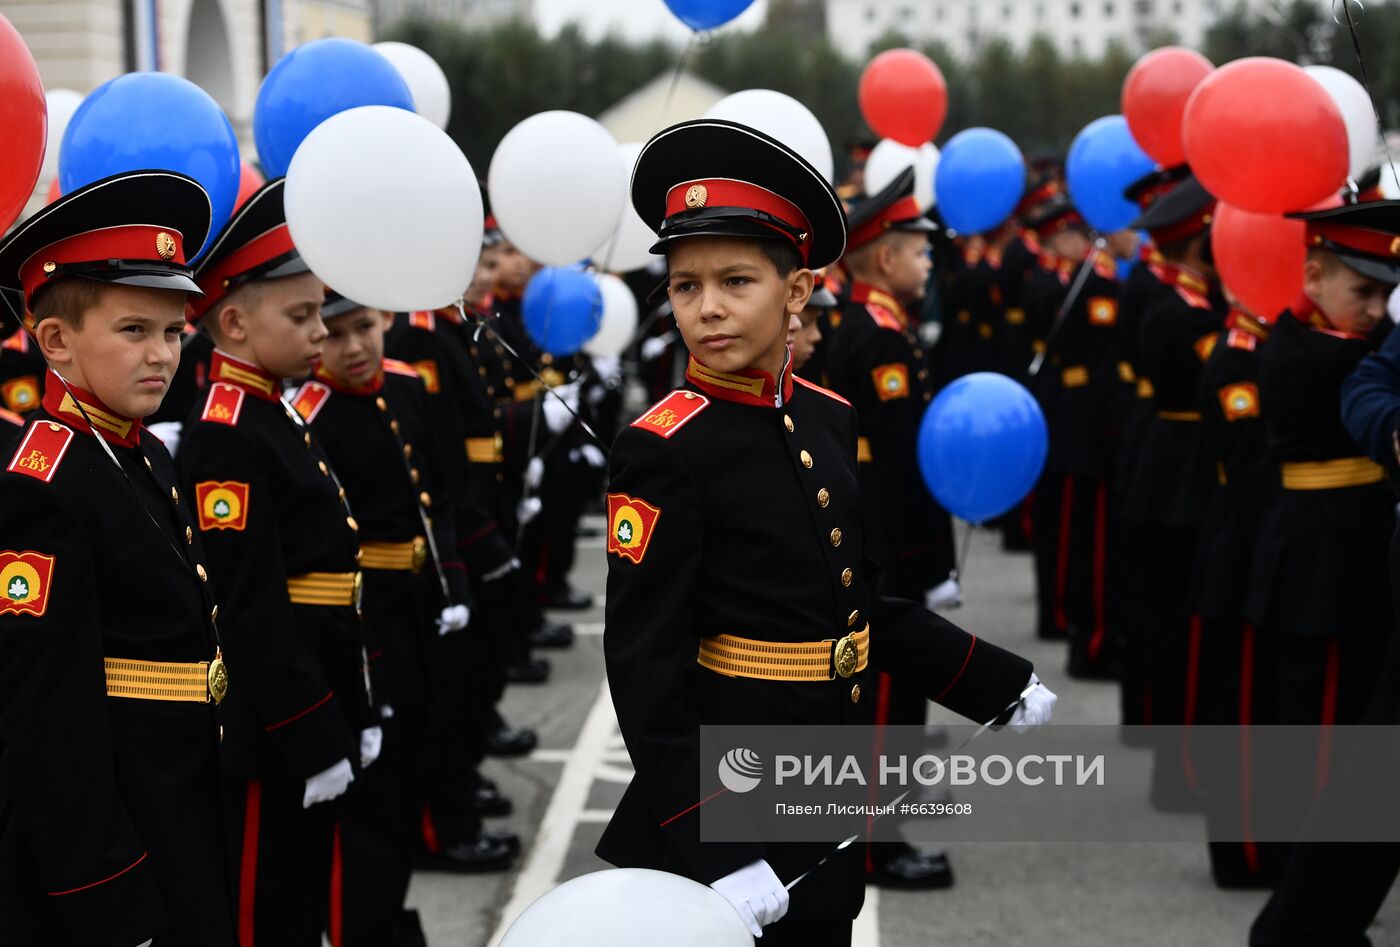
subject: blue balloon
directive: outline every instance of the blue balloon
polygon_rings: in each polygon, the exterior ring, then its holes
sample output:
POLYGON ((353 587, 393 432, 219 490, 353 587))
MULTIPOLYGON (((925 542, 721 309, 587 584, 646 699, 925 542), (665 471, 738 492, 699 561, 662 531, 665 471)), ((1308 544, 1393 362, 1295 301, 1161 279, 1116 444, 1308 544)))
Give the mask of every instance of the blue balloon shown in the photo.
POLYGON ((596 280, 591 274, 575 268, 549 267, 538 271, 528 283, 522 301, 523 316, 527 333, 542 350, 554 356, 567 356, 578 352, 586 342, 596 334, 601 324, 603 304, 601 291, 596 280))
POLYGON ((1122 195, 1131 183, 1152 171, 1156 164, 1136 143, 1123 116, 1113 115, 1100 118, 1088 124, 1074 139, 1066 160, 1066 178, 1070 196, 1079 212, 1093 229, 1108 233, 1124 229, 1141 214, 1139 206, 1122 195))
POLYGON ((989 128, 976 127, 964 130, 951 138, 943 149, 935 176, 935 192, 939 211, 948 226, 961 234, 970 235, 992 230, 1004 222, 1014 211, 1024 192, 1026 173, 1023 156, 1013 141, 1003 133, 989 128))
POLYGON ((949 384, 931 403, 924 416, 918 435, 918 458, 924 481, 936 499, 949 511, 971 523, 983 523, 1011 509, 1031 491, 1041 474, 1048 448, 1048 433, 1045 418, 1035 398, 1021 385, 1005 375, 981 371, 963 377, 949 384))
POLYGON ((253 128, 259 160, 268 179, 285 176, 297 147, 316 126, 336 114, 356 107, 378 105, 415 110, 412 94, 402 76, 388 59, 366 44, 344 38, 325 38, 301 45, 284 56, 263 80, 254 107, 253 128))
POLYGON ((740 15, 752 4, 754 0, 664 0, 674 15, 696 32, 715 29, 740 15))
POLYGON ((169 73, 145 72, 122 75, 103 84, 87 96, 74 113, 62 139, 59 154, 59 185, 63 194, 120 172, 153 169, 182 173, 196 180, 210 196, 212 221, 209 234, 202 248, 185 247, 187 259, 193 260, 209 246, 234 210, 241 172, 238 144, 230 121, 212 97, 190 81, 169 73))

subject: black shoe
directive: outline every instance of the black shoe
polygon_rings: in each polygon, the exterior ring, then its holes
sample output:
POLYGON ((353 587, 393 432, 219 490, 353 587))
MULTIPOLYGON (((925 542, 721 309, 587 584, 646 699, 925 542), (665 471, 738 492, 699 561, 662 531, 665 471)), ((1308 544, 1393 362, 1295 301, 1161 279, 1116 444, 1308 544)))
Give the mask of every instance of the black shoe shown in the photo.
POLYGON ((575 632, 571 625, 546 621, 531 634, 530 643, 532 647, 543 649, 564 649, 572 646, 575 638, 575 632))
POLYGON ((546 591, 543 596, 543 603, 545 607, 557 610, 583 610, 593 607, 594 600, 592 596, 566 584, 546 591))
POLYGON ((508 870, 514 862, 515 854, 503 843, 491 839, 482 834, 473 842, 462 843, 438 853, 423 853, 416 860, 416 867, 422 870, 461 874, 489 873, 508 870))
POLYGON ((510 815, 513 811, 513 804, 510 798, 500 793, 494 784, 489 785, 481 784, 474 789, 471 805, 473 810, 481 817, 502 817, 510 815))
POLYGON ((502 726, 486 736, 485 747, 487 755, 502 757, 514 757, 526 755, 533 751, 538 745, 538 735, 534 730, 527 728, 518 728, 507 726, 502 726))
POLYGON ((513 855, 518 854, 522 846, 518 834, 505 830, 489 830, 483 829, 480 837, 508 848, 513 855))
POLYGON ((880 887, 891 888, 932 890, 951 888, 954 882, 951 866, 947 856, 942 852, 927 852, 909 847, 905 851, 882 863, 877 863, 868 878, 869 882, 880 887))
POLYGON ((550 675, 551 668, 549 662, 542 658, 534 658, 512 664, 505 669, 505 678, 508 683, 516 683, 537 684, 546 682, 550 675))
POLYGON ((392 947, 428 947, 426 936, 422 929, 420 916, 417 910, 403 909, 395 923, 392 935, 392 947))

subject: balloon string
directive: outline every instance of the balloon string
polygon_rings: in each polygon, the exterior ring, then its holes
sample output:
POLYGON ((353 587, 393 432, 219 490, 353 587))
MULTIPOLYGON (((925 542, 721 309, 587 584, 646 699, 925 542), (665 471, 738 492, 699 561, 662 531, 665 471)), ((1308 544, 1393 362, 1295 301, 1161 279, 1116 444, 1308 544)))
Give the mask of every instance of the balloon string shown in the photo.
MULTIPOLYGON (((1356 28, 1356 21, 1353 17, 1351 8, 1354 1, 1364 14, 1364 6, 1357 0, 1340 0, 1346 19, 1346 23, 1355 54, 1363 85, 1373 110, 1383 146, 1385 150, 1387 163, 1396 181, 1400 183, 1400 174, 1397 174, 1393 157, 1388 140, 1384 132, 1384 125, 1371 90, 1368 74, 1356 28)), ((1334 22, 1341 23, 1336 13, 1336 4, 1339 0, 1333 0, 1333 14, 1334 22)))
POLYGON ((966 573, 966 564, 970 550, 972 539, 972 535, 975 525, 971 522, 966 522, 964 531, 962 547, 953 577, 960 585, 964 584, 966 573))
POLYGON ((681 56, 678 60, 672 76, 667 95, 663 104, 659 121, 664 123, 677 91, 680 79, 697 44, 700 35, 698 32, 691 35, 681 56))

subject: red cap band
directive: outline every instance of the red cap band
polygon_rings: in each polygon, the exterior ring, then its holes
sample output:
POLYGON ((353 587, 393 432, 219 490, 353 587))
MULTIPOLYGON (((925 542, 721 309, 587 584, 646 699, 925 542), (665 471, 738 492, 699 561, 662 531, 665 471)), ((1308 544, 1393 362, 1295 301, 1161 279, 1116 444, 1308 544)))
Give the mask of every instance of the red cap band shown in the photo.
POLYGON ((849 233, 847 241, 847 253, 880 237, 896 224, 919 219, 922 215, 922 211, 917 201, 912 195, 908 195, 886 208, 869 221, 862 224, 849 233))
POLYGON ((1161 228, 1148 230, 1152 240, 1159 246, 1175 243, 1188 239, 1204 231, 1212 222, 1217 202, 1211 201, 1208 205, 1190 217, 1161 228))
POLYGON ((245 244, 205 272, 199 275, 196 281, 206 295, 190 301, 191 321, 197 320, 220 299, 227 295, 229 281, 251 270, 288 253, 295 249, 288 226, 284 223, 269 230, 245 244))
POLYGON ((74 235, 49 245, 36 252, 20 268, 20 279, 27 305, 33 294, 42 287, 59 266, 65 264, 98 263, 110 260, 185 265, 182 233, 176 230, 145 224, 105 228, 74 235))
POLYGON ((801 240, 778 230, 797 244, 805 260, 811 245, 811 226, 806 217, 796 205, 773 192, 751 183, 730 179, 701 179, 678 183, 668 191, 666 201, 666 216, 670 219, 674 215, 707 207, 716 208, 728 207, 750 209, 765 213, 800 232, 801 240))
POLYGON ((1400 260, 1400 236, 1352 226, 1348 226, 1323 220, 1307 221, 1306 240, 1308 248, 1321 246, 1325 241, 1342 248, 1377 257, 1400 260))

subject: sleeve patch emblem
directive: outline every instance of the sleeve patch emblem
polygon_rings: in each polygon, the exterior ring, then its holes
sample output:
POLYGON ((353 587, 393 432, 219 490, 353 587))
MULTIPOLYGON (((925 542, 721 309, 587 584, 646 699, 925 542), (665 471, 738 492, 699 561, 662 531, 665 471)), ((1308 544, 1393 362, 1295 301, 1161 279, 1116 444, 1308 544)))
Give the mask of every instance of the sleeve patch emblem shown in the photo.
POLYGON ((9 410, 22 414, 38 406, 39 402, 39 386, 38 379, 31 375, 27 375, 14 378, 4 383, 0 388, 0 396, 9 410))
POLYGON ((305 422, 310 424, 328 400, 332 389, 321 383, 312 381, 305 384, 297 394, 293 402, 293 407, 305 422))
POLYGON ((642 500, 623 494, 607 494, 609 529, 607 552, 641 565, 654 533, 662 510, 642 500))
POLYGON ((49 600, 55 557, 32 551, 6 551, 0 551, 0 615, 8 613, 41 617, 45 614, 49 600))
POLYGON ((1259 395, 1257 385, 1253 383, 1238 383, 1225 386, 1218 390, 1218 394, 1226 422, 1260 416, 1259 395))
POLYGON ((1199 358, 1202 362, 1207 361, 1212 353, 1218 341, 1218 336, 1215 332, 1198 339, 1193 346, 1199 358))
POLYGON ((200 530, 204 532, 221 529, 242 531, 246 528, 248 509, 249 483, 226 481, 219 482, 207 481, 197 483, 195 488, 200 530))
POLYGON ((892 363, 876 366, 871 372, 877 396, 881 402, 910 397, 909 367, 903 363, 892 363))
POLYGON ((1118 309, 1117 300, 1110 297, 1095 297, 1088 301, 1089 324, 1097 326, 1112 326, 1116 324, 1118 309))
POLYGON ((52 481, 74 435, 70 428, 54 422, 40 422, 32 425, 8 465, 7 471, 29 476, 47 483, 52 481))
POLYGON ((439 369, 435 360, 429 359, 411 363, 412 367, 421 378, 429 394, 437 394, 441 391, 439 369))

